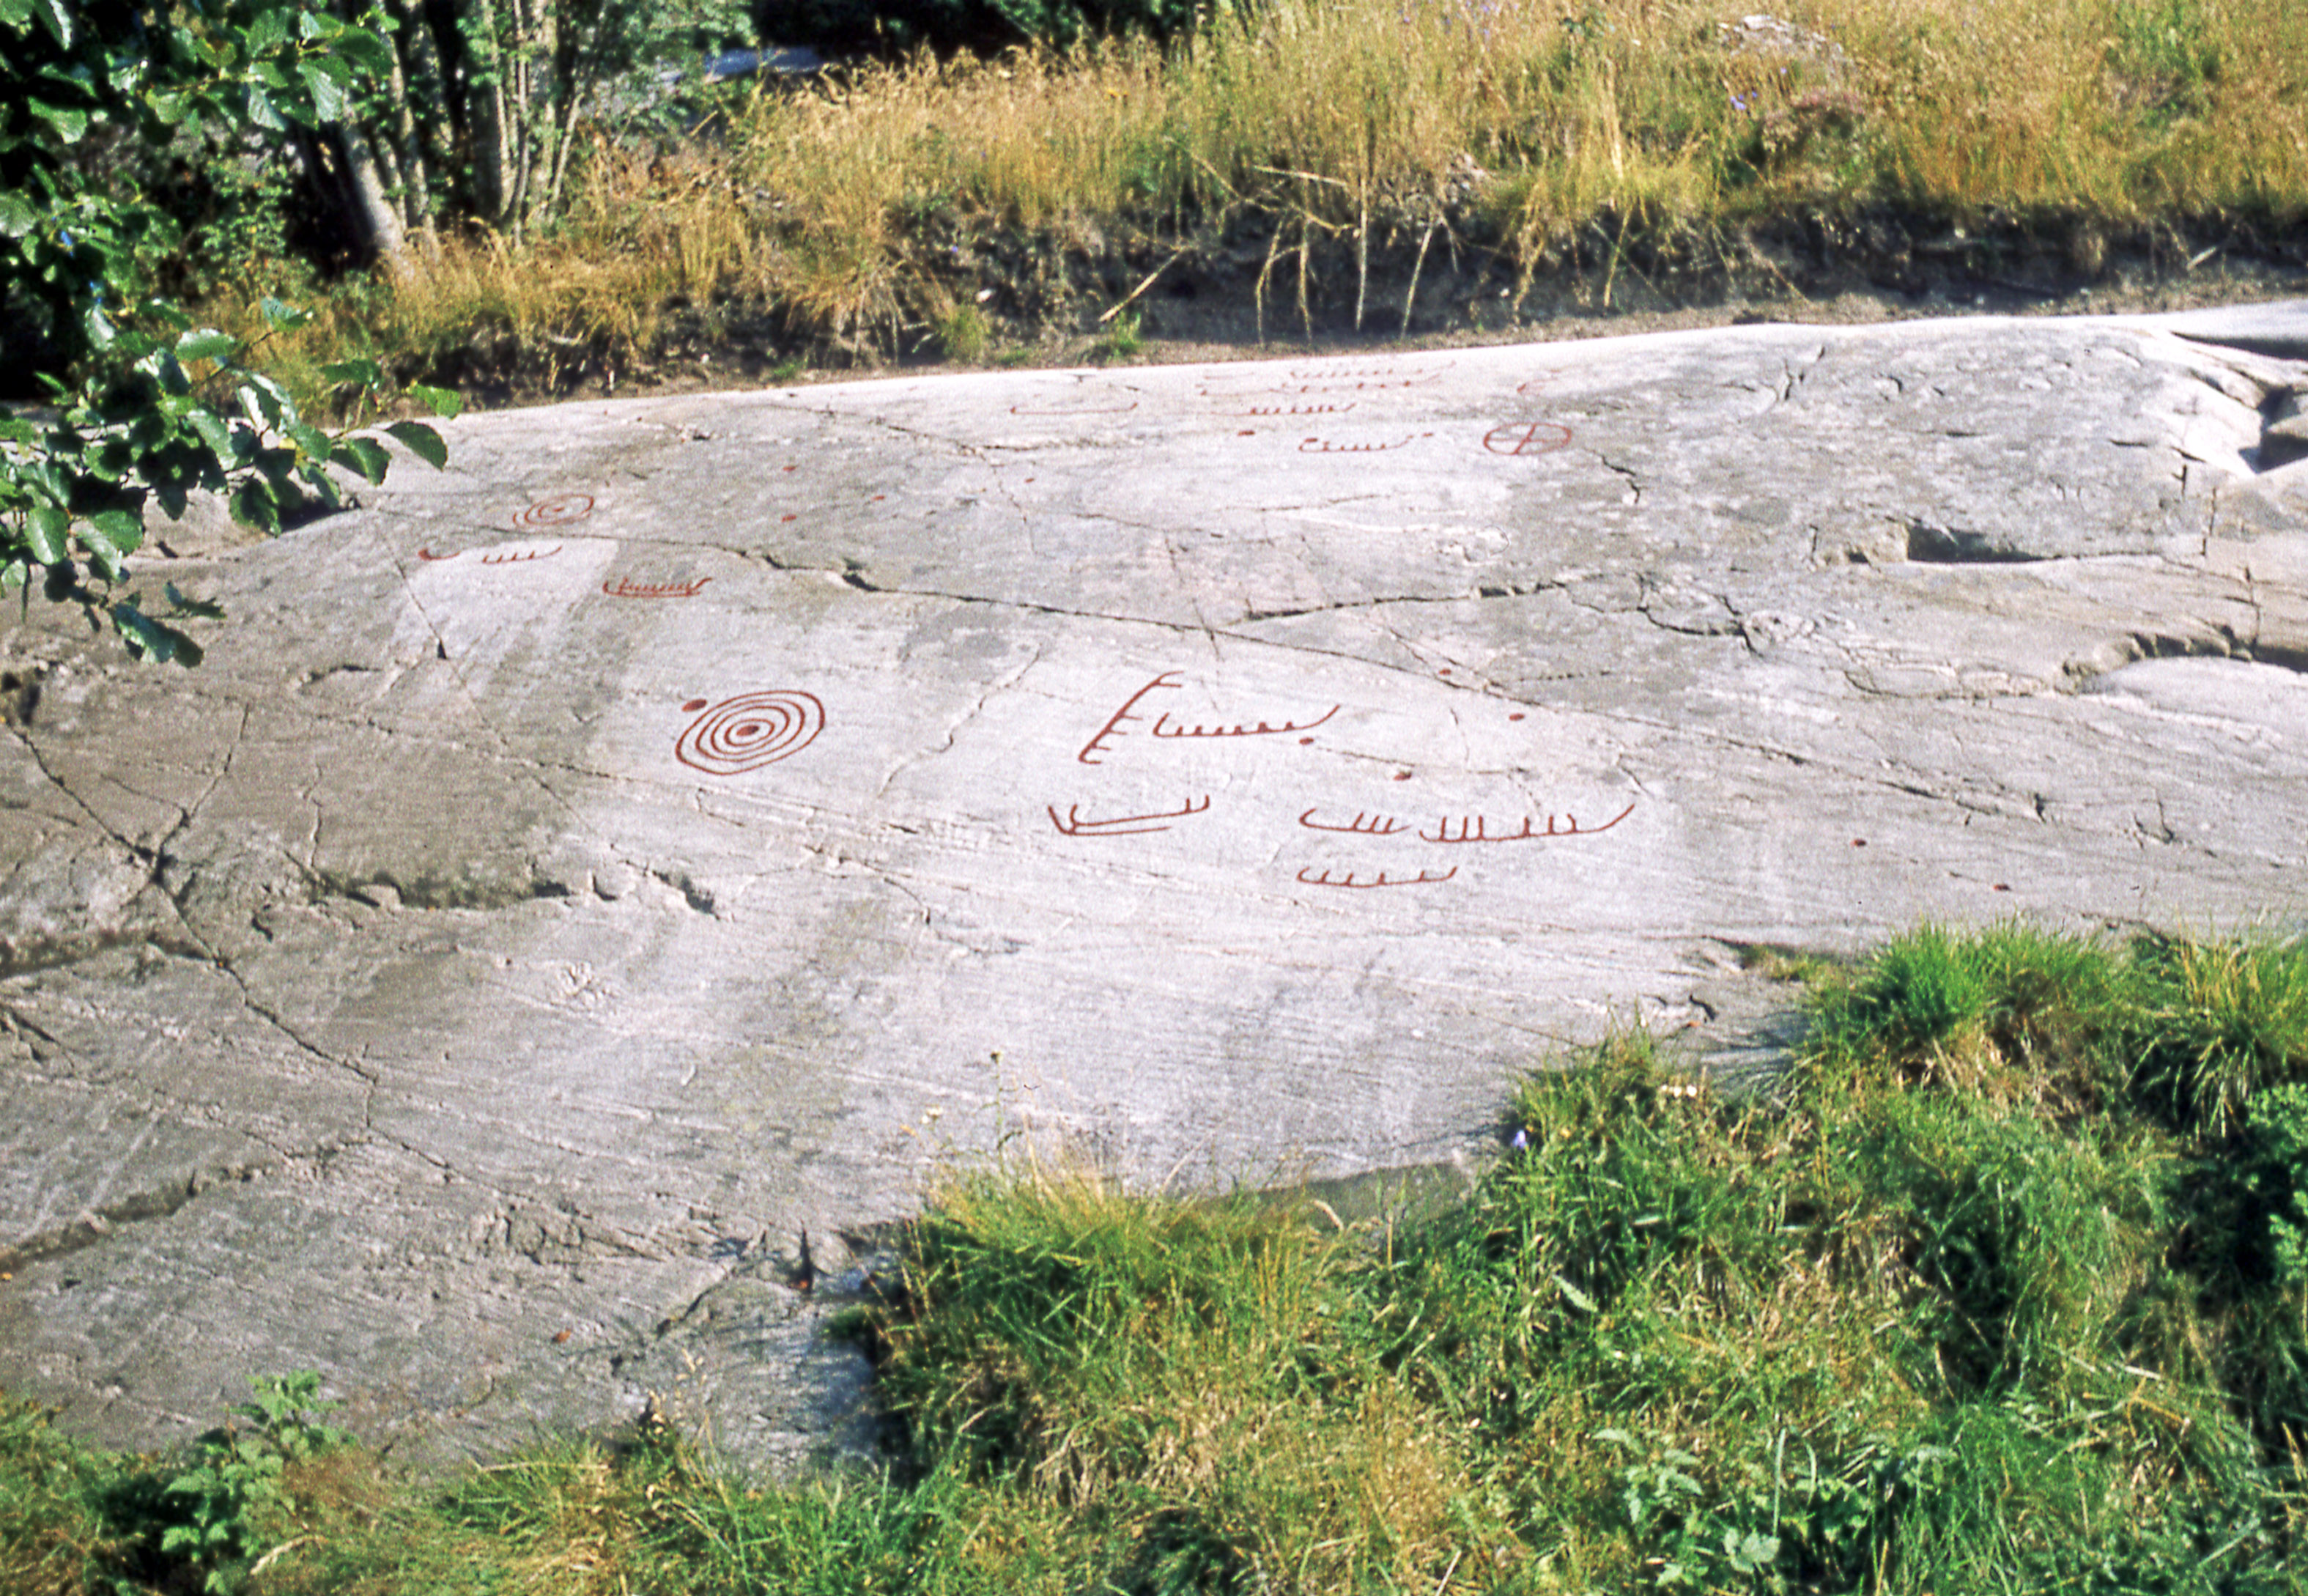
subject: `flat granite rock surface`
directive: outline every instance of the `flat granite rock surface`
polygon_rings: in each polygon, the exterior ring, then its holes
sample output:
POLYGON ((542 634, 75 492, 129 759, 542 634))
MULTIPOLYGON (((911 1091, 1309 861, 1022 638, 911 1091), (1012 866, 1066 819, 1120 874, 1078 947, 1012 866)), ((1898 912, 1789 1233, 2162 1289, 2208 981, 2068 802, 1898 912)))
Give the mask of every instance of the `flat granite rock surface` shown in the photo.
POLYGON ((0 809, 0 1388, 57 1402, 80 1433, 146 1445, 211 1425, 252 1375, 315 1367, 358 1427, 418 1459, 489 1453, 547 1428, 614 1423, 656 1402, 744 1461, 775 1465, 866 1437, 863 1363, 821 1331, 858 1265, 842 1240, 914 1209, 938 1165, 1013 1135, 1146 1184, 1319 1178, 1482 1157, 1514 1072, 1637 1020, 1730 1071, 1764 1066, 1787 1031, 1787 991, 1744 968, 1755 944, 1850 953, 1917 921, 2295 931, 2308 830, 2308 304, 2187 317, 1778 326, 1396 356, 894 380, 477 415, 450 425, 447 471, 405 459, 361 506, 253 547, 176 542, 142 569, 228 611, 201 669, 146 669, 37 606, 0 637, 7 800, 0 809), (824 1282, 793 1288, 805 1229, 824 1282))

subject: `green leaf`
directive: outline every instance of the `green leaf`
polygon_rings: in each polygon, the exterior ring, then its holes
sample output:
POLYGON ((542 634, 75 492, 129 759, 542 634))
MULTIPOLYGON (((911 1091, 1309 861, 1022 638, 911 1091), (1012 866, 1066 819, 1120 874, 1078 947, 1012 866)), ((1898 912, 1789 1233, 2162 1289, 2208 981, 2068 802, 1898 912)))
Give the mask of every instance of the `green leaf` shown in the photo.
POLYGON ((59 107, 37 99, 28 101, 27 108, 34 116, 47 124, 66 144, 76 143, 86 134, 90 118, 86 109, 59 107))
MULTIPOLYGON (((134 603, 125 601, 112 606, 110 613, 115 625, 132 653, 149 663, 176 662, 188 668, 199 665, 204 657, 202 650, 190 636, 143 614, 134 603)), ((209 1483, 200 1473, 184 1475, 166 1488, 166 1492, 200 1494, 209 1488, 209 1483)))
POLYGON ((127 511, 116 509, 98 513, 90 518, 90 525, 103 535, 111 545, 124 555, 133 551, 143 542, 144 531, 141 521, 127 511))
POLYGON ((200 328, 184 334, 177 342, 174 352, 179 361, 208 360, 222 362, 230 357, 239 349, 239 341, 228 334, 214 328, 200 328))
POLYGON ((361 385, 373 391, 382 387, 383 381, 383 374, 378 363, 371 359, 357 358, 350 359, 323 364, 323 375, 333 383, 361 385))
POLYGON ((258 309, 269 327, 292 329, 306 325, 313 320, 313 313, 270 296, 260 298, 258 309))
POLYGON ((290 23, 288 10, 276 6, 258 10, 245 34, 245 48, 252 57, 288 42, 290 23))
POLYGON ((297 70, 312 96, 315 112, 322 122, 333 123, 344 120, 349 106, 349 100, 344 89, 320 62, 306 60, 298 63, 297 70))
POLYGON ((209 410, 194 410, 185 419, 220 462, 228 468, 244 462, 253 441, 238 434, 222 418, 209 410))
POLYGON ((0 191, 0 233, 11 238, 21 238, 31 232, 38 224, 40 213, 26 194, 15 190, 0 191))
POLYGON ((286 131, 287 124, 271 99, 262 88, 252 85, 247 91, 246 113, 249 120, 259 127, 274 132, 286 131))
POLYGON ((188 114, 189 108, 186 97, 183 94, 155 92, 147 97, 146 104, 157 120, 164 126, 175 126, 183 121, 188 114))
POLYGON ((100 306, 91 306, 86 314, 85 324, 92 344, 99 349, 107 349, 114 343, 117 335, 116 328, 100 306))
POLYGON ((228 508, 235 522, 276 535, 281 528, 279 508, 270 493, 259 480, 244 483, 228 500, 228 508))
POLYGON ((26 532, 27 546, 34 562, 45 565, 56 565, 66 558, 66 542, 71 519, 67 512, 55 505, 41 505, 31 509, 27 519, 26 532))
POLYGON ((332 43, 339 54, 380 81, 390 78, 393 63, 391 47, 379 35, 364 29, 340 25, 332 43))
POLYGON ((238 398, 252 423, 263 427, 279 427, 287 412, 283 396, 276 385, 257 374, 250 373, 238 390, 238 398))
POLYGON ((261 479, 253 479, 233 489, 233 496, 224 502, 224 506, 243 527, 254 527, 266 533, 277 533, 281 528, 281 507, 272 500, 272 492, 261 479))
POLYGON ((369 438, 353 437, 341 440, 331 453, 331 458, 340 464, 355 471, 372 483, 382 483, 385 479, 390 464, 390 454, 381 444, 369 438))
POLYGON ((407 421, 391 423, 383 429, 438 470, 445 467, 447 461, 446 445, 436 430, 422 423, 407 421))
POLYGON ((434 416, 452 420, 461 412, 462 396, 457 391, 412 383, 406 391, 409 396, 427 408, 434 416))
POLYGON ((306 456, 317 460, 329 459, 332 453, 332 441, 321 429, 301 422, 296 422, 284 428, 288 436, 306 456))
POLYGON ((1556 1273, 1552 1277, 1565 1297, 1576 1308, 1591 1315, 1598 1310, 1594 1298, 1560 1273, 1556 1273))
POLYGON ((118 582, 124 574, 124 552, 103 530, 91 523, 82 528, 77 539, 108 581, 118 582))
POLYGON ((72 42, 72 17, 63 0, 11 0, 4 12, 6 21, 20 27, 31 17, 38 17, 58 45, 68 47, 72 42))

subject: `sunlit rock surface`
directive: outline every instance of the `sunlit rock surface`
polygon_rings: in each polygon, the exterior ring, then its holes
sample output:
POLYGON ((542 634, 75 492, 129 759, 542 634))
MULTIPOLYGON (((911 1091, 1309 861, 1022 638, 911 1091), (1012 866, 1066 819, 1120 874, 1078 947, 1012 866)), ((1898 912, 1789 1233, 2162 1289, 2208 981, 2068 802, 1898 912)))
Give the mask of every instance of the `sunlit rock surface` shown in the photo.
POLYGON ((404 461, 363 505, 271 542, 147 567, 231 614, 201 670, 143 669, 37 609, 5 634, 0 1072, 0 1386, 57 1401, 82 1432, 145 1444, 210 1424, 250 1374, 317 1367, 368 1433, 430 1457, 630 1417, 653 1398, 744 1460, 776 1462, 863 1438, 861 1365, 817 1330, 857 1267, 842 1235, 910 1210, 941 1157, 989 1149, 1010 1132, 1148 1183, 1319 1177, 1461 1157, 1485 1145, 1512 1071, 1637 1021, 1735 1071, 1768 1058, 1788 999, 1741 962, 1757 943, 1847 953, 1923 919, 2077 928, 2297 927, 2308 794, 2308 449, 2287 435, 2308 384, 2308 310, 2297 306, 2155 321, 1970 321, 1869 329, 1777 327, 1400 356, 889 381, 482 415, 449 426, 450 470, 404 461), (823 1278, 793 1288, 804 1229, 823 1278))

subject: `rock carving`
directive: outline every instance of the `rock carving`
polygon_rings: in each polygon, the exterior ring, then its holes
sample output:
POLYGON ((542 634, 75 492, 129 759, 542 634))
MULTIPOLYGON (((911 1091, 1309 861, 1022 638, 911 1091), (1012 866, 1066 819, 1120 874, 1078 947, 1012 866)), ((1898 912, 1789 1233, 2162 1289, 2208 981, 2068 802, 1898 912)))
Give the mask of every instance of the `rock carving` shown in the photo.
POLYGON ((1382 815, 1370 815, 1358 811, 1354 820, 1345 824, 1332 824, 1317 822, 1312 817, 1317 813, 1318 806, 1310 807, 1301 814, 1298 824, 1307 829, 1368 835, 1392 835, 1408 828, 1404 823, 1382 815))
POLYGON ((1079 752, 1076 758, 1080 763, 1094 765, 1102 763, 1102 755, 1107 752, 1111 739, 1125 735, 1120 729, 1125 722, 1142 719, 1133 712, 1139 703, 1150 692, 1163 688, 1177 689, 1182 686, 1177 671, 1165 671, 1134 692, 1079 752))
POLYGON ((1118 836, 1165 832, 1171 829, 1168 825, 1145 824, 1187 817, 1209 810, 1211 799, 1206 795, 1198 801, 1190 800, 1180 809, 1087 821, 1079 816, 1079 805, 1070 805, 1066 816, 1061 819, 1053 805, 1045 807, 1055 827, 1062 833, 1072 836, 1118 836))
POLYGON ((676 755, 684 764, 718 775, 736 775, 788 758, 808 746, 823 728, 824 710, 821 701, 806 691, 779 689, 742 694, 710 705, 702 698, 683 704, 685 713, 702 711, 676 742, 676 755))
POLYGON ((515 513, 512 519, 516 527, 526 529, 554 527, 570 524, 588 518, 593 512, 595 502, 592 496, 580 493, 570 493, 547 497, 535 502, 515 513))
POLYGON ((1326 867, 1320 876, 1310 875, 1313 867, 1301 867, 1296 878, 1305 884, 1366 890, 1384 887, 1441 884, 1452 879, 1458 872, 1455 866, 1439 876, 1422 869, 1417 876, 1391 877, 1383 869, 1369 879, 1359 878, 1353 871, 1336 877, 1326 867))
POLYGON ((1236 738, 1278 735, 1305 731, 1323 724, 1332 718, 1342 706, 1335 703, 1321 716, 1305 722, 1287 721, 1274 725, 1262 719, 1254 726, 1239 724, 1230 727, 1201 725, 1167 727, 1169 718, 1167 711, 1159 714, 1150 729, 1150 735, 1157 738, 1236 738))
POLYGON ((1483 440, 1483 447, 1494 453, 1520 456, 1550 453, 1568 445, 1574 433, 1568 426, 1548 421, 1504 423, 1489 429, 1483 440))
POLYGON ((1479 815, 1460 819, 1455 833, 1448 818, 1439 821, 1434 832, 1419 832, 1421 840, 1439 843, 1499 843, 1559 837, 1590 836, 1610 830, 1625 818, 1635 806, 1632 802, 1609 821, 1599 825, 1582 827, 1567 813, 1561 817, 1566 824, 1558 830, 1556 815, 1546 815, 1546 830, 1536 830, 1534 817, 1525 816, 1520 830, 1494 835, 1488 833, 1486 818, 1479 815))
POLYGON ((1335 453, 1354 454, 1382 453, 1402 447, 1424 438, 1433 437, 1433 432, 1408 435, 1393 442, 1350 443, 1337 443, 1316 436, 1305 437, 1297 446, 1297 453, 1319 454, 1335 453))
POLYGON ((695 578, 688 582, 651 584, 636 583, 624 577, 620 577, 612 582, 605 581, 601 587, 604 593, 613 597, 643 599, 694 597, 712 579, 709 577, 695 578))

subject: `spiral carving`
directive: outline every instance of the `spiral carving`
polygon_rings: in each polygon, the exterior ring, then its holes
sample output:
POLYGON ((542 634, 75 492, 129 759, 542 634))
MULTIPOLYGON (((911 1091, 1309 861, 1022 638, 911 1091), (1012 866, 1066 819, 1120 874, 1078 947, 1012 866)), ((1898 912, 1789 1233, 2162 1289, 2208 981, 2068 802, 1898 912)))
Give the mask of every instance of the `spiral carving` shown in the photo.
POLYGON ((570 524, 586 518, 592 513, 595 501, 590 495, 572 493, 555 496, 537 501, 514 514, 512 520, 515 526, 525 529, 547 528, 570 524))
POLYGON ((712 774, 735 775, 788 758, 808 746, 823 728, 824 707, 814 694, 799 690, 776 689, 737 695, 710 705, 705 699, 692 700, 682 708, 698 715, 676 741, 676 755, 681 763, 712 774))

